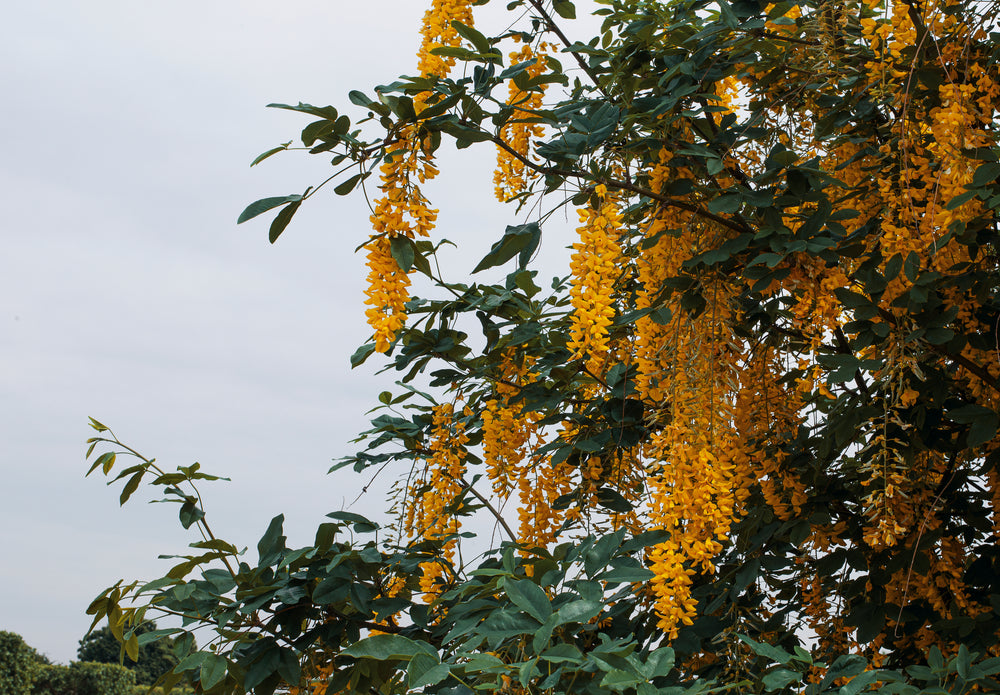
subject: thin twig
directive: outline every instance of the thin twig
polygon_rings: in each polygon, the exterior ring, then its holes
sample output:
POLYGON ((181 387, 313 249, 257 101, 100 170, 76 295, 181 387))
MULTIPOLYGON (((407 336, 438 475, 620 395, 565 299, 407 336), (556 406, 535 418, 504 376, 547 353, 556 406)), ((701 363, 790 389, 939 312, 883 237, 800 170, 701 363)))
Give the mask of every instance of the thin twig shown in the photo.
POLYGON ((457 481, 467 490, 473 494, 476 498, 480 500, 493 515, 512 541, 516 543, 517 537, 499 512, 488 500, 463 478, 457 481))

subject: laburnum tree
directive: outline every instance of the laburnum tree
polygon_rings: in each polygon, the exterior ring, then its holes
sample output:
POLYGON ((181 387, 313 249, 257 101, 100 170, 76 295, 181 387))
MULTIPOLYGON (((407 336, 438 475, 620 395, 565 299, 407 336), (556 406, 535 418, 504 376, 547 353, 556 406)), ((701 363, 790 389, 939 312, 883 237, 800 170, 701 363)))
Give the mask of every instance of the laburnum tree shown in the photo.
MULTIPOLYGON (((347 98, 356 106, 275 105, 314 117, 302 131, 302 149, 333 159, 336 194, 372 192, 372 230, 358 233, 370 269, 364 309, 373 337, 351 357, 355 367, 371 358, 400 373, 400 392, 387 393, 359 452, 338 466, 397 478, 384 528, 351 512, 332 512, 310 547, 288 549, 277 517, 258 544, 256 561, 211 534, 195 484, 209 476, 193 465, 167 473, 92 420, 102 452, 93 465, 109 475, 122 452, 136 458, 122 472, 124 502, 149 475, 204 537, 160 580, 111 586, 91 606, 133 653, 140 641, 170 634, 181 661, 163 682, 192 681, 197 692, 335 694, 667 695, 706 692, 959 692, 1000 689, 1000 444, 1000 315, 997 210, 1000 205, 1000 4, 974 0, 673 0, 511 1, 503 27, 476 27, 476 1, 433 0, 424 17, 416 74, 347 98), (438 262, 437 212, 420 187, 437 174, 437 154, 450 146, 496 152, 495 190, 513 221, 473 268, 438 262), (567 277, 550 282, 533 267, 539 241, 573 248, 567 277), (183 616, 183 626, 138 635, 138 624, 162 614, 183 616), (572 208, 579 221, 572 239, 552 221, 552 213, 572 208), (574 36, 576 11, 597 16, 596 36, 574 36), (422 274, 427 297, 411 295, 412 275, 422 274)), ((269 229, 272 243, 322 184, 299 195, 268 198, 249 205, 240 222, 280 207, 269 229)))

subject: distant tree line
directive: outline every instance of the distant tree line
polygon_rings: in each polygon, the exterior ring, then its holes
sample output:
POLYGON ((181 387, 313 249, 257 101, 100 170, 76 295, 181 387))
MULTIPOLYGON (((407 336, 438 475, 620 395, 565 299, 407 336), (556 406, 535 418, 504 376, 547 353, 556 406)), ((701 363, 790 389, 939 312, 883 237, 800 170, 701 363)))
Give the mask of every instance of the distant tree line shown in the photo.
MULTIPOLYGON (((178 662, 169 640, 140 645, 135 660, 121 654, 121 647, 108 627, 87 634, 79 643, 77 654, 78 660, 66 665, 52 663, 50 659, 26 643, 19 634, 0 630, 0 692, 4 695, 132 695, 134 691, 144 692, 164 673, 172 669, 178 662)), ((140 635, 156 630, 156 623, 149 623, 138 630, 140 635)))

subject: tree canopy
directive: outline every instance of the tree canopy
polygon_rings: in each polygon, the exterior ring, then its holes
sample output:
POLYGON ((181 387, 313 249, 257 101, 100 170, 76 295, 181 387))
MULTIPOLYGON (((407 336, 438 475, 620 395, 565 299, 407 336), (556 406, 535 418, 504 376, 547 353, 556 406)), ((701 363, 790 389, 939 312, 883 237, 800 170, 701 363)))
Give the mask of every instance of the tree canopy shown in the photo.
MULTIPOLYGON (((179 661, 172 653, 169 639, 160 640, 139 646, 137 656, 134 660, 127 655, 122 654, 121 645, 108 626, 90 631, 79 643, 77 654, 79 661, 112 664, 121 664, 135 672, 135 682, 140 685, 152 685, 160 676, 173 668, 179 661)), ((137 639, 157 629, 156 621, 150 621, 136 626, 135 631, 137 639)))
POLYGON ((89 608, 135 653, 147 615, 181 615, 185 625, 142 636, 174 635, 181 662, 164 681, 192 680, 198 692, 429 694, 659 695, 721 691, 839 693, 999 688, 1000 464, 1000 272, 998 268, 1000 4, 970 0, 808 0, 774 3, 731 0, 512 0, 504 26, 477 27, 475 6, 489 1, 431 0, 415 71, 391 83, 346 95, 353 106, 272 105, 311 116, 298 147, 277 146, 253 163, 294 148, 332 159, 332 177, 300 194, 265 198, 246 207, 239 223, 276 210, 268 235, 274 243, 300 207, 332 181, 336 195, 372 195, 372 230, 357 237, 370 270, 364 303, 373 338, 350 358, 353 367, 375 358, 400 375, 355 453, 333 468, 397 478, 386 528, 351 512, 332 512, 308 548, 288 548, 277 516, 258 543, 256 560, 210 532, 197 484, 212 477, 195 464, 168 473, 93 419, 95 469, 124 481, 123 504, 145 479, 160 487, 203 538, 162 579, 111 586, 89 608), (488 254, 470 268, 438 263, 437 211, 420 187, 437 174, 437 153, 450 146, 497 152, 493 186, 511 214, 488 254), (533 257, 556 212, 571 207, 579 217, 567 276, 540 278, 533 257), (601 27, 595 36, 573 36, 576 11, 595 14, 601 27), (411 294, 414 273, 428 279, 426 297, 411 294), (193 648, 193 629, 212 635, 193 648))

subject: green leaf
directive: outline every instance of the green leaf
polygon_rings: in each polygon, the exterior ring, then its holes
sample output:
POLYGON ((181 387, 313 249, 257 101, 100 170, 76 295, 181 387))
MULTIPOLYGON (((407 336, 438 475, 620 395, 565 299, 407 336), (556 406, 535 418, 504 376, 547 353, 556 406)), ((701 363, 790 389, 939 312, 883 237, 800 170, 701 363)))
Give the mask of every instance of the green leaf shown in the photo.
POLYGON ((333 519, 351 523, 356 531, 360 533, 366 533, 374 531, 379 528, 379 524, 376 523, 361 515, 351 512, 342 510, 329 513, 326 516, 333 519))
POLYGON ((967 191, 950 199, 945 206, 945 210, 954 210, 976 197, 979 193, 976 189, 971 191, 967 191))
POLYGON ((107 475, 111 471, 116 459, 116 454, 113 452, 108 452, 103 454, 96 460, 91 469, 91 470, 101 466, 103 474, 107 475))
POLYGON ((254 159, 250 165, 252 167, 260 163, 273 155, 286 150, 290 146, 292 141, 289 141, 281 145, 268 150, 254 159))
POLYGON ((301 200, 290 204, 281 210, 272 222, 269 229, 269 241, 273 244, 288 225, 292 217, 301 205, 301 200))
POLYGON ((179 512, 179 519, 184 529, 190 528, 194 524, 201 520, 205 515, 203 510, 197 506, 195 499, 191 498, 185 501, 181 506, 179 512))
POLYGON ((600 684, 603 687, 618 692, 623 692, 631 687, 635 687, 641 680, 634 675, 619 669, 611 669, 604 677, 600 684))
POLYGON ((516 606, 530 615, 541 623, 545 622, 552 613, 550 601, 544 590, 530 580, 515 580, 507 578, 504 583, 505 590, 512 601, 516 606))
POLYGON ((197 651, 185 657, 175 667, 173 671, 180 672, 200 670, 200 668, 205 659, 210 655, 210 652, 201 651, 197 651))
POLYGON ((336 108, 332 106, 325 106, 319 107, 301 102, 294 106, 285 104, 275 103, 268 104, 267 107, 294 111, 304 113, 328 120, 334 120, 339 116, 336 108))
POLYGON ((800 673, 786 669, 778 668, 768 673, 763 677, 762 682, 767 691, 783 689, 791 683, 799 680, 803 677, 800 673))
POLYGON ((395 236, 390 239, 391 255, 401 270, 405 273, 409 273, 413 266, 415 255, 415 248, 413 240, 405 236, 395 236))
POLYGON ((350 90, 348 94, 349 101, 354 104, 359 106, 371 108, 372 105, 378 105, 378 103, 374 101, 362 92, 355 90, 350 90))
POLYGON ((435 655, 419 652, 412 657, 407 668, 407 677, 409 688, 414 689, 438 684, 450 675, 450 667, 446 664, 442 664, 435 655))
POLYGON ((269 678, 276 672, 281 660, 281 650, 272 644, 270 647, 264 650, 252 664, 246 673, 243 684, 245 689, 249 691, 269 678))
POLYGON ((125 503, 137 489, 146 470, 141 470, 137 472, 128 480, 123 489, 120 496, 120 505, 124 505, 125 503))
POLYGON ((338 603, 345 600, 349 597, 349 584, 340 576, 331 576, 322 580, 313 590, 311 598, 313 603, 320 606, 329 604, 338 603))
POLYGON ((138 660, 138 653, 139 647, 137 634, 132 633, 123 644, 126 656, 134 662, 138 660))
POLYGON ((963 679, 968 679, 969 675, 969 670, 971 666, 971 655, 966 644, 961 644, 954 661, 957 674, 963 679))
POLYGON ((988 408, 973 404, 969 404, 948 411, 949 417, 955 422, 970 425, 967 443, 969 447, 977 447, 993 439, 1000 423, 997 413, 988 408))
POLYGON ((279 514, 272 519, 267 529, 257 545, 260 565, 266 565, 271 563, 285 546, 286 537, 283 534, 283 528, 284 514, 279 514))
POLYGON ((272 209, 288 203, 298 202, 302 200, 302 196, 298 194, 286 196, 265 198, 256 201, 247 206, 238 218, 237 224, 241 224, 259 215, 272 209))
POLYGON ((436 654, 435 650, 427 644, 415 641, 401 635, 387 634, 369 636, 343 650, 342 654, 356 658, 367 658, 380 661, 391 660, 408 660, 419 653, 430 654, 436 654))
POLYGON ((466 25, 457 20, 452 20, 451 25, 459 35, 471 43, 479 53, 487 53, 491 51, 491 45, 484 35, 472 27, 466 25))
POLYGON ((566 19, 576 19, 576 14, 575 7, 570 0, 553 0, 553 8, 558 15, 566 19))
POLYGON ((495 62, 501 58, 501 54, 495 51, 491 51, 486 53, 480 53, 472 51, 463 47, 453 46, 436 46, 429 51, 434 56, 452 57, 465 62, 495 62))
POLYGON ((968 187, 975 188, 981 188, 995 181, 1000 174, 1000 163, 994 162, 988 162, 980 165, 976 170, 968 187))
POLYGON ((208 653, 201 665, 199 677, 201 688, 205 690, 209 690, 224 680, 228 669, 228 663, 226 659, 214 653, 208 653))
POLYGON ((574 622, 586 623, 601 613, 603 609, 603 604, 597 601, 581 599, 574 601, 559 608, 557 612, 559 620, 559 624, 574 622))
POLYGON ((350 359, 352 368, 356 367, 364 363, 370 355, 374 353, 376 347, 376 343, 367 343, 367 344, 360 346, 352 355, 350 359))
POLYGON ((865 690, 872 684, 879 680, 881 672, 873 670, 863 672, 855 676, 846 684, 839 689, 839 695, 855 695, 865 690))
POLYGON ((312 123, 305 127, 302 132, 300 137, 304 146, 311 147, 317 140, 325 138, 335 132, 336 126, 336 121, 330 120, 321 120, 312 123))
POLYGON ((601 573, 594 578, 614 584, 621 583, 630 583, 647 581, 656 575, 652 571, 641 567, 617 567, 601 573))
POLYGON ((648 678, 665 677, 673 670, 675 662, 675 657, 674 650, 669 647, 660 647, 649 654, 644 664, 644 673, 648 678))
POLYGON ((189 547, 200 549, 215 550, 234 555, 238 553, 237 547, 221 539, 215 538, 209 540, 196 542, 189 544, 189 547))
POLYGON ((624 498, 619 492, 607 487, 602 487, 597 492, 597 501, 599 505, 614 512, 627 513, 633 509, 633 505, 624 498))
POLYGON ((738 211, 742 204, 742 197, 737 194, 724 194, 708 202, 707 207, 710 212, 718 214, 721 213, 734 213, 738 211))
POLYGON ((744 635, 738 635, 739 639, 749 645, 754 652, 775 662, 782 664, 788 664, 792 661, 797 659, 795 656, 780 648, 769 644, 758 642, 744 635))
POLYGON ((541 653, 540 658, 543 660, 558 663, 566 662, 571 663, 581 663, 583 660, 583 654, 576 646, 565 643, 559 643, 541 653))
POLYGON ((523 268, 540 241, 541 232, 538 223, 530 223, 525 225, 513 226, 508 226, 501 240, 493 244, 490 251, 480 262, 472 272, 477 273, 488 268, 504 264, 516 255, 520 253, 519 263, 523 268))
POLYGON ((370 175, 370 172, 364 172, 354 175, 334 188, 335 193, 342 196, 350 193, 357 185, 359 183, 370 175))

